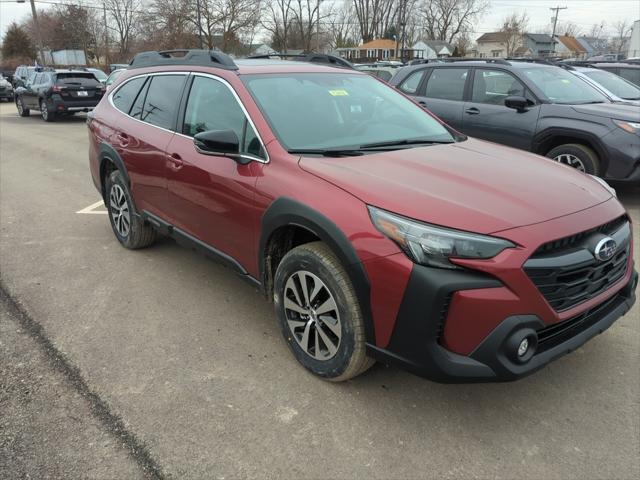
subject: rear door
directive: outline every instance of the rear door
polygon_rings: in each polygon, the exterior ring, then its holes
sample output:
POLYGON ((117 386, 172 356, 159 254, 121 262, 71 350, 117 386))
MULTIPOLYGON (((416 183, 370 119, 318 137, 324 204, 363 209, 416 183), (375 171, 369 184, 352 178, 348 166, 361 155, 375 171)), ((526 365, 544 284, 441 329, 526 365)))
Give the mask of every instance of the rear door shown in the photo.
POLYGON ((186 74, 163 73, 146 76, 139 76, 127 80, 114 91, 111 97, 112 104, 123 113, 110 122, 114 129, 110 138, 110 142, 125 163, 131 183, 131 190, 138 212, 147 211, 163 218, 168 217, 165 150, 174 134, 178 109, 186 78, 186 74))
POLYGON ((458 130, 462 130, 462 113, 464 105, 464 96, 466 84, 469 76, 469 67, 448 67, 446 68, 431 68, 427 78, 421 84, 417 93, 414 97, 423 105, 445 122, 458 130))
POLYGON ((505 70, 494 68, 476 68, 473 74, 473 86, 470 99, 464 106, 462 131, 470 136, 522 149, 529 150, 535 133, 540 107, 524 85, 514 76, 505 70), (509 96, 526 97, 531 105, 525 112, 519 112, 514 109, 506 107, 504 101, 509 96))

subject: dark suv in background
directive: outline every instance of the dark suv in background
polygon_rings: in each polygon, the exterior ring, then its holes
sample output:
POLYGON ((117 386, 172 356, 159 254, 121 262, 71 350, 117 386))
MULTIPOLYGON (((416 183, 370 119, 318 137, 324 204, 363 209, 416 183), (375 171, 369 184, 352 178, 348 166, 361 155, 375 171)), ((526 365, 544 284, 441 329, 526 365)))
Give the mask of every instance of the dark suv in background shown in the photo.
POLYGON ((561 67, 540 63, 488 59, 480 61, 462 61, 439 63, 430 63, 404 68, 392 78, 391 84, 412 97, 451 126, 470 136, 538 153, 587 173, 601 176, 608 180, 621 180, 640 183, 640 110, 633 106, 614 104, 599 91, 585 81, 561 67))
POLYGON ((30 115, 30 109, 39 109, 43 119, 48 122, 55 121, 58 115, 72 115, 78 112, 87 112, 93 110, 102 98, 105 88, 96 78, 93 73, 85 70, 45 70, 36 73, 32 80, 28 80, 25 85, 15 90, 15 101, 19 114, 24 117, 30 115))

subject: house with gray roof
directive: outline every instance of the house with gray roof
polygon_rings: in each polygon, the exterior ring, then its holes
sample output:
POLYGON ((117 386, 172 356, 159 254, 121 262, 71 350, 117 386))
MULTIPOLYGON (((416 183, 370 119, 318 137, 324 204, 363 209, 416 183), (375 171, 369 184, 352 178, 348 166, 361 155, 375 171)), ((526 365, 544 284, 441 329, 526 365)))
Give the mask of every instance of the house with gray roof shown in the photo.
POLYGON ((530 49, 534 57, 546 57, 551 55, 553 51, 553 41, 550 35, 544 34, 528 33, 524 33, 522 37, 522 47, 530 49))

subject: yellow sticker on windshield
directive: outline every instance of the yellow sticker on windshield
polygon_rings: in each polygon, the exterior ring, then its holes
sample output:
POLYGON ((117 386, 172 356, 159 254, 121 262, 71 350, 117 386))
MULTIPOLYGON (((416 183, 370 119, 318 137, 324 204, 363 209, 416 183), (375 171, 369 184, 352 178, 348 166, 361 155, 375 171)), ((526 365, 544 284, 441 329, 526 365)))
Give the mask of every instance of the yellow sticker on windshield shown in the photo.
POLYGON ((562 79, 561 81, 563 82, 561 83, 570 84, 570 81, 567 79, 562 79))
POLYGON ((345 90, 329 90, 330 95, 335 96, 348 96, 348 92, 345 90))

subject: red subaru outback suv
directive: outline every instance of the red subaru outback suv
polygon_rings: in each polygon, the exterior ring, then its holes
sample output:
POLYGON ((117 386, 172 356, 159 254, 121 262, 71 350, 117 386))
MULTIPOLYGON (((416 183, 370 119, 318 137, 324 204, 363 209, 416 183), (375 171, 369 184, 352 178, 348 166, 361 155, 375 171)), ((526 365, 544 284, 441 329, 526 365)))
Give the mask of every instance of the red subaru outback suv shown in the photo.
POLYGON ((221 261, 260 289, 273 302, 283 336, 298 361, 317 376, 342 381, 365 371, 375 360, 397 364, 422 376, 444 382, 506 381, 529 374, 608 328, 633 306, 638 275, 633 268, 631 221, 610 187, 598 179, 533 154, 466 137, 448 127, 405 96, 369 75, 337 66, 288 61, 246 59, 235 61, 220 53, 203 51, 139 53, 89 118, 91 170, 94 182, 104 199, 115 236, 123 246, 133 249, 150 246, 158 234, 168 235, 221 261))

